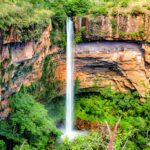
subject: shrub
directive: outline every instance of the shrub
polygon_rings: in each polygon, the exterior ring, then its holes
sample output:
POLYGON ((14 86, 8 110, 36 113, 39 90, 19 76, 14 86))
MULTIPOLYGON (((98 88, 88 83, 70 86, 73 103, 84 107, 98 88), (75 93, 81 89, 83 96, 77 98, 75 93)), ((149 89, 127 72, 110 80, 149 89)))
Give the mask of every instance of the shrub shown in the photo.
POLYGON ((148 100, 144 103, 139 102, 139 97, 136 92, 122 93, 116 91, 112 91, 111 88, 105 88, 100 91, 100 93, 81 96, 76 101, 76 107, 75 112, 76 118, 78 118, 82 120, 104 124, 105 120, 106 120, 112 127, 121 115, 122 118, 120 123, 120 127, 115 142, 116 146, 120 149, 119 147, 121 147, 123 142, 125 142, 126 138, 128 138, 130 142, 133 142, 135 146, 133 147, 141 149, 149 147, 148 146, 148 140, 147 133, 150 129, 150 125, 149 120, 150 120, 150 116, 148 112, 150 111, 150 99, 146 99, 148 100), (119 141, 121 137, 122 141, 119 141))
POLYGON ((147 10, 150 10, 150 6, 147 6, 147 10))
POLYGON ((65 8, 67 15, 68 16, 73 17, 71 16, 75 16, 82 15, 88 13, 88 12, 90 8, 90 1, 88 0, 68 0, 66 4, 65 3, 65 8))
POLYGON ((112 16, 114 16, 114 17, 118 15, 118 11, 115 9, 113 9, 112 12, 112 16))
POLYGON ((143 11, 141 7, 139 6, 134 6, 132 9, 131 14, 134 16, 136 16, 140 14, 143 14, 143 11))
POLYGON ((5 146, 5 142, 2 140, 0 140, 0 148, 1 150, 5 150, 6 149, 5 146))
POLYGON ((50 10, 46 9, 44 9, 41 7, 35 7, 31 2, 27 1, 7 1, 7 0, 0 4, 0 16, 1 20, 0 24, 0 28, 3 32, 4 34, 4 38, 7 38, 11 28, 15 30, 15 32, 14 34, 18 36, 20 41, 35 40, 37 40, 40 36, 42 32, 43 28, 47 26, 49 22, 49 19, 51 15, 52 14, 50 10))
POLYGON ((99 6, 101 7, 93 7, 92 11, 91 9, 91 14, 96 15, 94 16, 104 15, 104 16, 108 14, 108 11, 107 7, 103 6, 99 6))
POLYGON ((83 42, 84 38, 84 35, 86 31, 86 27, 82 26, 84 27, 81 27, 79 32, 75 33, 75 43, 78 43, 83 42))
POLYGON ((117 20, 115 18, 111 20, 112 27, 113 33, 114 35, 116 33, 117 25, 117 20))
POLYGON ((34 100, 34 98, 30 95, 28 95, 25 91, 17 93, 9 99, 11 105, 12 111, 8 120, 6 121, 0 121, 0 136, 4 139, 5 139, 8 147, 10 143, 13 143, 13 145, 18 145, 18 146, 25 142, 28 144, 32 147, 38 149, 45 149, 45 148, 48 144, 52 144, 55 140, 59 133, 57 129, 55 127, 52 121, 43 105, 42 105, 34 100))
POLYGON ((89 135, 81 137, 80 136, 76 138, 72 141, 70 141, 66 138, 57 148, 57 150, 82 150, 80 149, 85 150, 98 150, 98 149, 102 150, 106 149, 106 146, 103 144, 102 139, 99 134, 95 132, 91 132, 89 135))
POLYGON ((121 7, 128 7, 128 2, 129 4, 128 0, 125 0, 121 2, 121 7))

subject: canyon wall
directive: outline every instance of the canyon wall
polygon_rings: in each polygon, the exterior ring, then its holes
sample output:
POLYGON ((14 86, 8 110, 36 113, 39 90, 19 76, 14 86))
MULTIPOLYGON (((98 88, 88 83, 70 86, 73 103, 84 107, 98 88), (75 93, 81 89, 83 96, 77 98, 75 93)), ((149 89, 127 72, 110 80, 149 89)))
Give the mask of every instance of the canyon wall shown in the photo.
MULTIPOLYGON (((118 90, 122 92, 126 92, 128 90, 137 90, 142 98, 144 98, 146 93, 149 91, 150 85, 150 65, 144 59, 148 56, 144 56, 144 49, 142 48, 149 49, 150 45, 146 44, 142 45, 142 44, 126 42, 114 42, 105 41, 101 42, 97 42, 83 43, 76 45, 75 52, 75 79, 78 79, 80 83, 80 88, 86 88, 99 87, 103 87, 110 84, 113 88, 118 90)), ((65 57, 60 57, 61 59, 60 63, 56 71, 57 78, 65 82, 65 74, 66 70, 65 63, 65 57)))
MULTIPOLYGON (((76 44, 75 51, 75 79, 78 79, 80 82, 80 87, 82 88, 103 87, 107 85, 111 85, 115 89, 124 92, 128 90, 137 90, 141 97, 142 101, 150 87, 150 30, 150 14, 140 14, 136 16, 129 14, 121 14, 123 15, 109 16, 103 16, 93 17, 89 16, 83 17, 74 17, 75 31, 75 39, 77 38, 80 44, 76 44)), ((56 71, 57 78, 65 82, 65 56, 60 56, 61 60, 56 71), (60 76, 58 72, 62 73, 60 76)))
POLYGON ((75 23, 75 29, 76 33, 79 33, 79 31, 82 35, 83 40, 87 41, 102 40, 120 40, 133 41, 150 42, 150 14, 141 14, 134 16, 136 15, 127 14, 121 13, 123 14, 115 15, 102 16, 94 17, 89 16, 85 17, 75 17, 74 21, 75 23))
POLYGON ((6 40, 3 40, 3 44, 1 48, 1 54, 0 59, 1 67, 0 78, 1 82, 0 91, 0 118, 5 118, 8 114, 10 110, 10 108, 8 108, 8 101, 7 101, 9 96, 17 91, 19 91, 22 85, 29 86, 34 82, 35 82, 40 79, 42 75, 42 71, 43 61, 47 55, 54 53, 58 51, 58 48, 54 46, 50 48, 51 44, 50 37, 50 33, 52 29, 52 27, 51 22, 48 27, 44 29, 40 38, 37 42, 30 41, 26 42, 20 42, 15 33, 15 30, 10 30, 10 33, 6 40))
MULTIPOLYGON (((81 43, 76 45, 74 50, 75 54, 75 79, 80 80, 80 88, 88 89, 92 87, 103 87, 107 85, 111 85, 115 89, 119 90, 123 92, 129 90, 137 90, 140 94, 141 100, 144 98, 150 87, 150 14, 134 16, 130 15, 104 16, 92 17, 91 16, 81 17, 74 17, 75 31, 75 38, 78 37, 81 43)), ((58 93, 65 94, 66 62, 66 58, 65 53, 59 53, 60 49, 50 41, 50 33, 52 29, 51 22, 48 27, 44 29, 40 39, 36 42, 31 41, 25 42, 20 42, 13 30, 10 30, 10 34, 6 40, 3 40, 2 36, 2 32, 0 32, 0 41, 1 47, 0 56, 1 70, 0 103, 0 117, 5 118, 8 114, 10 110, 7 106, 7 98, 13 93, 19 90, 22 85, 30 86, 34 82, 41 78, 42 72, 43 60, 47 55, 57 53, 53 59, 56 64, 55 73, 55 78, 61 81, 61 91, 58 93)))

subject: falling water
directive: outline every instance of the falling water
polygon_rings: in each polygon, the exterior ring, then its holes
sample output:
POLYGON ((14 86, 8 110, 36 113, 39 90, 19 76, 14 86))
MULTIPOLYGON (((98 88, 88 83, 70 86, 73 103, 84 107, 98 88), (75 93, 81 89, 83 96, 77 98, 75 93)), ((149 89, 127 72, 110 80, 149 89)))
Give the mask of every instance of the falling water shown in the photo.
POLYGON ((67 23, 66 21, 67 25, 67 61, 66 65, 67 63, 66 82, 66 120, 65 124, 66 123, 65 131, 66 137, 67 135, 70 139, 73 133, 73 108, 74 110, 73 106, 74 102, 73 103, 74 99, 74 76, 73 78, 74 70, 74 61, 73 50, 74 48, 73 43, 74 39, 73 41, 74 34, 73 29, 73 23, 70 18, 67 18, 67 23))

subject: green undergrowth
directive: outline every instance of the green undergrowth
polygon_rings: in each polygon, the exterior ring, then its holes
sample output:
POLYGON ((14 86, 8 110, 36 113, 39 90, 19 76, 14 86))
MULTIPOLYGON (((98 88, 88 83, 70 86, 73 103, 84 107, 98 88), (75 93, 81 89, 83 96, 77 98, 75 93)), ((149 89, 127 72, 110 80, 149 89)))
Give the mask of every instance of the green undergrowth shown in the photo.
POLYGON ((49 102, 46 104, 46 107, 49 113, 49 116, 54 120, 55 124, 59 124, 61 123, 62 125, 65 119, 65 96, 60 96, 62 97, 57 97, 53 99, 49 102))
POLYGON ((73 141, 70 141, 70 140, 66 138, 62 143, 57 146, 56 147, 57 150, 103 150, 107 149, 107 144, 105 143, 103 143, 102 137, 96 132, 92 132, 86 136, 80 136, 76 137, 73 141))
MULTIPOLYGON (((121 116, 121 120, 117 134, 115 140, 115 145, 117 149, 121 149, 122 145, 123 146, 127 139, 128 139, 128 144, 127 142, 126 149, 128 150, 133 149, 139 150, 149 148, 149 144, 150 140, 149 138, 150 124, 150 97, 147 96, 146 100, 144 103, 140 102, 140 98, 137 92, 133 92, 123 93, 117 91, 113 91, 110 87, 107 87, 102 89, 98 92, 92 93, 81 93, 76 95, 75 98, 75 115, 76 119, 84 120, 93 123, 98 123, 104 125, 106 125, 106 120, 110 126, 113 127, 121 116)), ((65 97, 59 97, 57 98, 52 100, 47 107, 51 116, 55 121, 55 123, 62 123, 64 122, 65 114, 65 97)), ((104 135, 107 136, 109 135, 104 135)))
POLYGON ((19 40, 21 41, 34 40, 38 40, 42 32, 43 28, 47 26, 50 21, 50 17, 52 14, 52 12, 44 7, 40 1, 41 0, 39 0, 39 5, 37 0, 37 4, 34 4, 34 1, 28 1, 30 0, 25 1, 19 0, 0 0, 2 1, 0 4, 0 28, 3 33, 3 34, 5 40, 10 33, 10 29, 11 29, 15 31, 13 34, 18 36, 19 40))
POLYGON ((43 64, 42 71, 42 77, 37 81, 33 83, 32 84, 31 86, 27 87, 26 88, 28 93, 29 93, 34 96, 37 100, 43 103, 45 103, 46 101, 46 103, 50 101, 58 95, 60 90, 59 85, 60 81, 55 79, 55 68, 56 64, 52 61, 52 57, 53 59, 54 55, 47 55, 49 56, 45 57, 43 64))
POLYGON ((52 119, 48 115, 47 111, 42 104, 38 103, 34 98, 34 97, 27 93, 27 91, 23 88, 21 91, 15 94, 9 98, 9 101, 11 109, 11 113, 8 119, 6 120, 1 120, 0 123, 0 139, 4 140, 0 142, 0 147, 8 149, 19 150, 22 146, 24 150, 45 150, 48 145, 49 147, 55 143, 57 136, 61 134, 60 133, 58 129, 55 126, 52 119))
POLYGON ((89 14, 94 16, 105 15, 103 16, 110 14, 114 15, 113 14, 113 10, 117 10, 119 12, 117 13, 124 14, 131 14, 135 16, 138 15, 142 14, 147 13, 147 10, 149 10, 149 2, 148 0, 144 1, 136 0, 97 0, 99 1, 95 0, 92 0, 91 3, 91 7, 89 11, 89 14))
POLYGON ((110 87, 103 89, 99 92, 101 93, 93 94, 87 94, 83 96, 78 97, 76 101, 76 109, 75 107, 76 118, 83 120, 105 124, 105 120, 106 121, 111 125, 113 126, 118 120, 121 116, 120 128, 118 132, 118 136, 116 138, 116 144, 119 148, 121 145, 119 139, 122 138, 122 140, 128 138, 129 140, 128 146, 129 148, 132 144, 133 149, 139 150, 142 149, 150 147, 148 145, 150 139, 149 138, 148 134, 150 130, 150 113, 149 115, 150 107, 150 97, 147 97, 146 101, 145 103, 141 103, 138 95, 137 92, 135 92, 121 93, 116 91, 112 91, 110 87))

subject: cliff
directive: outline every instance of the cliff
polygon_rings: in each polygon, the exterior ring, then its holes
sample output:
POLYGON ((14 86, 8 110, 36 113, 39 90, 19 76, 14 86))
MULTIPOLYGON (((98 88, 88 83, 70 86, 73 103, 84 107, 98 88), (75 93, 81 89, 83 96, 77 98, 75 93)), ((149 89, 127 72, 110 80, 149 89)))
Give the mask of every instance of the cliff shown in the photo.
POLYGON ((74 22, 75 20, 75 25, 76 33, 81 33, 82 35, 82 39, 86 41, 101 40, 120 40, 133 41, 150 42, 150 15, 149 13, 143 14, 134 15, 130 14, 126 14, 122 13, 124 14, 113 14, 106 16, 90 17, 92 16, 82 17, 75 17, 74 22))
POLYGON ((44 28, 41 36, 39 40, 35 42, 34 41, 20 42, 15 33, 15 30, 9 30, 11 31, 8 37, 7 36, 7 40, 3 41, 3 45, 2 45, 0 61, 1 65, 1 78, 0 95, 1 99, 0 100, 0 108, 1 112, 0 116, 1 118, 5 118, 8 114, 10 110, 7 106, 8 105, 7 100, 9 96, 17 91, 19 91, 22 85, 29 86, 34 82, 38 81, 41 77, 42 75, 42 71, 43 61, 47 55, 51 54, 57 51, 59 49, 55 47, 51 48, 50 49, 51 44, 50 37, 50 33, 52 29, 52 27, 51 22, 50 22, 48 27, 44 28))
MULTIPOLYGON (((80 80, 80 88, 103 87, 110 84, 113 88, 124 92, 128 90, 137 90, 142 98, 144 98, 150 87, 150 14, 140 14, 135 16, 131 15, 100 16, 96 17, 87 16, 85 17, 74 17, 75 31, 75 37, 80 43, 75 46, 75 79, 80 80)), ((41 36, 39 40, 35 42, 31 41, 25 42, 24 43, 20 42, 15 33, 14 30, 10 30, 8 38, 4 41, 2 39, 2 33, 0 40, 2 46, 1 51, 0 64, 1 62, 1 85, 0 89, 1 97, 1 118, 5 118, 11 109, 4 109, 7 108, 7 98, 13 93, 19 90, 22 85, 30 86, 34 82, 40 79, 42 75, 43 60, 47 55, 59 52, 60 48, 52 44, 50 38, 50 33, 52 29, 51 22, 48 27, 44 28, 41 36)), ((56 63, 55 74, 55 79, 61 80, 61 93, 65 93, 66 64, 66 60, 65 53, 59 53, 52 59, 56 63)))
MULTIPOLYGON (((106 16, 90 17, 92 16, 82 17, 74 17, 75 31, 75 38, 81 44, 77 44, 75 48, 75 76, 80 82, 81 89, 82 88, 103 87, 107 85, 111 85, 115 89, 119 90, 122 92, 129 90, 137 90, 141 97, 142 101, 150 87, 150 43, 149 45, 150 37, 150 14, 140 14, 136 16, 130 14, 128 15, 121 15, 111 16, 113 15, 106 16)), ((56 71, 57 78, 65 82, 65 55, 60 62, 56 71), (58 72, 63 72, 60 76, 58 72)))

